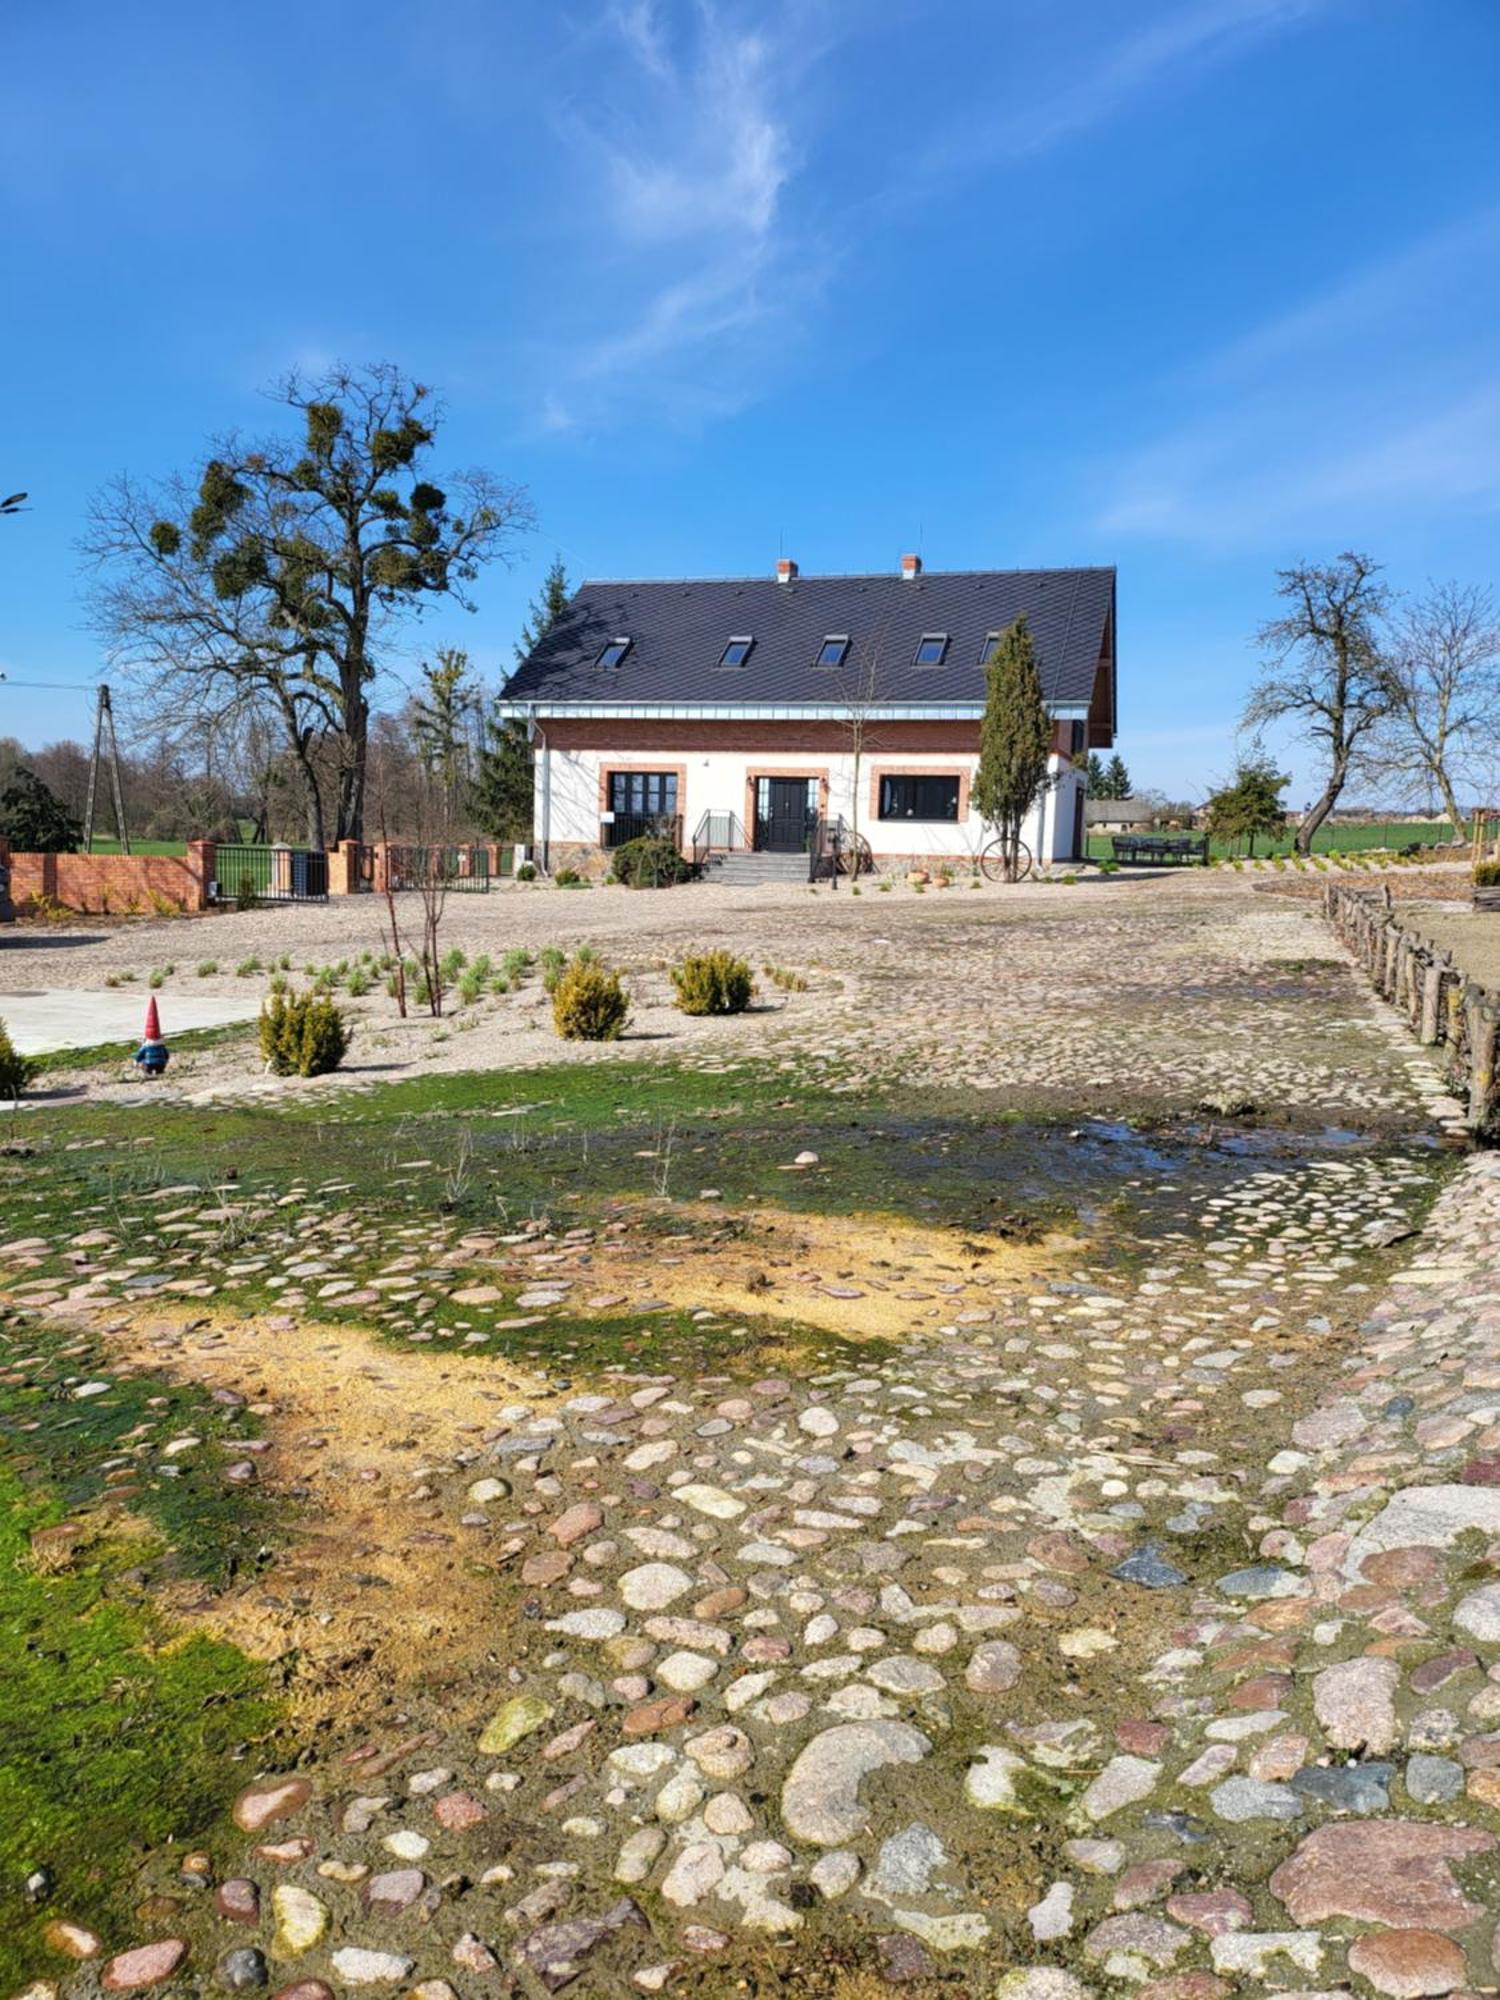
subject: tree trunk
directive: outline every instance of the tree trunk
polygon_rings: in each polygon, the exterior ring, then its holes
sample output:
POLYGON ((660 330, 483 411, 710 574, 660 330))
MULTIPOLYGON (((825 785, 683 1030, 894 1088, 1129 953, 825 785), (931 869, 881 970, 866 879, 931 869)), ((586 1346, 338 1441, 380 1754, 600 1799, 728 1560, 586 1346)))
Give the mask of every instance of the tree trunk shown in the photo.
POLYGON ((1455 842, 1460 844, 1464 838, 1464 824, 1447 770, 1442 761, 1438 760, 1435 765, 1433 775, 1441 792, 1446 813, 1451 823, 1455 842))
POLYGON ((304 732, 296 741, 295 752, 303 786, 307 845, 316 852, 326 849, 326 826, 321 788, 311 755, 308 737, 304 732))
POLYGON ((368 707, 362 696, 356 703, 346 705, 343 755, 340 762, 337 818, 338 840, 362 840, 368 773, 368 707))
POLYGON ((1295 845, 1298 854, 1305 858, 1310 855, 1312 841, 1318 829, 1325 821, 1341 793, 1348 775, 1348 756, 1336 758, 1323 793, 1306 814, 1296 830, 1295 845))

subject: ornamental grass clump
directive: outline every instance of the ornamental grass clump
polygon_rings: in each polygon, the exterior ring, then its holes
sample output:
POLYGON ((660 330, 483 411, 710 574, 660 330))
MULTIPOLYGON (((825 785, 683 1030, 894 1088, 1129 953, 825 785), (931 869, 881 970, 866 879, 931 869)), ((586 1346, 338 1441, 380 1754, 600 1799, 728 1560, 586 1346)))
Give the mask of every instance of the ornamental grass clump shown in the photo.
POLYGON ((330 1072, 338 1068, 349 1046, 349 1032, 344 1016, 327 995, 309 991, 305 993, 274 993, 261 1010, 258 1026, 261 1053, 273 1075, 310 1077, 330 1072))
POLYGON ((1473 883, 1476 888, 1500 887, 1500 861, 1481 861, 1473 868, 1473 883))
POLYGON ((680 966, 672 968, 671 977, 679 1010, 690 1016, 725 1015, 743 1012, 749 1005, 754 993, 753 977, 749 963, 726 950, 717 950, 688 956, 680 966))
POLYGON ((565 1040, 610 1041, 619 1039, 629 1019, 629 1001, 617 973, 593 963, 575 962, 558 979, 553 995, 553 1014, 557 1034, 565 1040))

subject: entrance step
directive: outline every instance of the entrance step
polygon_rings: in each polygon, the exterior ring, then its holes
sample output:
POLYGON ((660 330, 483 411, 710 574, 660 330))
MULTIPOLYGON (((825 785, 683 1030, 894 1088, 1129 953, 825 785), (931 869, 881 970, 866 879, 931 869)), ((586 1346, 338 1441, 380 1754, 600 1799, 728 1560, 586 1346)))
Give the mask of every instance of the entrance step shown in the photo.
POLYGON ((748 887, 770 882, 775 883, 807 882, 809 872, 809 857, 804 853, 780 853, 759 852, 710 857, 706 865, 704 879, 735 887, 748 887))

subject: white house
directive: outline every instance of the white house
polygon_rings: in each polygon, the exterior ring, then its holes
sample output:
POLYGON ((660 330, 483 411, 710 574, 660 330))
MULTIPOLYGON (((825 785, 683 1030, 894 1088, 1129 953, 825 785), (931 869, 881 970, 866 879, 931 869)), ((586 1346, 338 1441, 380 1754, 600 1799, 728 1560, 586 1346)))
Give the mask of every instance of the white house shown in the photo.
POLYGON ((969 806, 985 695, 985 665, 1000 633, 1024 614, 1034 638, 1044 698, 1054 724, 1051 781, 1024 835, 1039 861, 1075 859, 1084 852, 1084 779, 1073 760, 1114 743, 1116 575, 1112 568, 925 573, 917 556, 904 556, 898 573, 804 578, 789 560, 769 578, 585 583, 507 686, 500 711, 527 722, 536 753, 536 846, 543 868, 603 869, 610 849, 644 832, 669 832, 683 852, 734 870, 737 856, 784 857, 754 865, 799 874, 830 833, 866 843, 877 867, 972 861, 992 835, 969 806))

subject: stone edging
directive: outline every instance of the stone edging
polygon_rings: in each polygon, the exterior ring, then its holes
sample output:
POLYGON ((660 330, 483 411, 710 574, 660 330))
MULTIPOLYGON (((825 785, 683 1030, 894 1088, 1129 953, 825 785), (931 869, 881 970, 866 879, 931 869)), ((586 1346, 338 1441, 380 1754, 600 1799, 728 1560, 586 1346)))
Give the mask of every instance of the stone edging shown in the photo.
POLYGON ((1441 1050, 1455 1094, 1465 1102, 1465 1124, 1480 1138, 1500 1140, 1500 1086, 1496 1076, 1497 1043, 1500 1039, 1500 998, 1466 973, 1444 949, 1403 922, 1393 911, 1389 889, 1362 891, 1331 882, 1324 887, 1323 911, 1334 933, 1368 975, 1378 995, 1402 1012, 1419 1043, 1441 1050))

